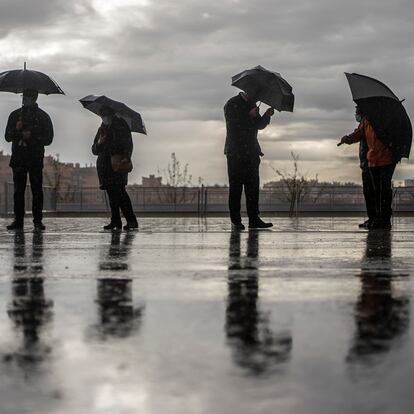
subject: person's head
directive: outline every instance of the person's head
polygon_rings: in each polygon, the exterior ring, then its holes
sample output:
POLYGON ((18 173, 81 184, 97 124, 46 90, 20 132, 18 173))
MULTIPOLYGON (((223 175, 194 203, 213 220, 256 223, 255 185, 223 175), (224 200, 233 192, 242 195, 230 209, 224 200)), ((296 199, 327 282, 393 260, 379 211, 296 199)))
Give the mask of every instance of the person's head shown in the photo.
POLYGON ((110 124, 112 120, 115 115, 115 112, 110 108, 105 106, 101 108, 100 114, 101 118, 104 125, 110 125, 110 124))
POLYGON ((358 105, 355 108, 355 118, 357 122, 361 122, 362 118, 363 117, 360 109, 358 105))
POLYGON ((251 93, 247 94, 246 92, 242 92, 242 95, 246 101, 251 103, 255 105, 258 100, 255 95, 256 94, 251 93))
POLYGON ((23 92, 23 106, 31 106, 35 104, 37 100, 38 96, 38 92, 35 90, 29 89, 25 89, 23 92))

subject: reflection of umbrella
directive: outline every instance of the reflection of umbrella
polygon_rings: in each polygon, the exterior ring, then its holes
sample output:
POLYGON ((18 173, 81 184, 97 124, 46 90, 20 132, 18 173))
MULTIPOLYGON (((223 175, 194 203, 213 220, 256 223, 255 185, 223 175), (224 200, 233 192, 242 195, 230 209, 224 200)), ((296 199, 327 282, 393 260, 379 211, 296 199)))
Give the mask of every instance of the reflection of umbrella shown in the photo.
POLYGON ((26 69, 26 64, 24 64, 24 69, 11 70, 0 73, 0 91, 16 93, 21 93, 27 89, 39 91, 38 93, 47 95, 52 94, 64 94, 63 90, 59 86, 54 80, 47 75, 41 72, 26 69))
POLYGON ((279 111, 286 111, 293 112, 294 102, 294 96, 292 92, 292 88, 287 81, 283 79, 279 73, 270 71, 259 65, 251 69, 246 70, 232 77, 232 85, 237 87, 256 99, 261 101, 279 111))
POLYGON ((345 73, 350 87, 353 99, 360 109, 362 114, 367 117, 379 139, 388 147, 392 150, 395 160, 400 161, 403 157, 408 159, 410 151, 412 139, 412 128, 410 120, 402 103, 398 98, 386 85, 379 81, 370 77, 353 73, 345 73))
POLYGON ((108 107, 114 111, 117 116, 124 119, 127 123, 131 131, 146 134, 146 128, 142 119, 141 115, 124 104, 120 102, 111 99, 103 95, 89 95, 79 100, 83 106, 83 107, 100 116, 103 107, 108 107))

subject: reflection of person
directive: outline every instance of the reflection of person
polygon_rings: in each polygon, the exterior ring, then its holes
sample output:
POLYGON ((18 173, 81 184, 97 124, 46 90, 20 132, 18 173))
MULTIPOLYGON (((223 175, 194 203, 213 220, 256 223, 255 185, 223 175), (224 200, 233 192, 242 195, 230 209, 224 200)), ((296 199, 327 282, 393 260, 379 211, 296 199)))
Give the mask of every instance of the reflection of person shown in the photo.
POLYGON ((256 100, 243 92, 228 100, 224 107, 227 131, 224 153, 227 157, 227 162, 229 181, 229 206, 231 222, 234 229, 244 230, 244 226, 242 223, 240 211, 241 207, 241 196, 244 187, 250 228, 268 228, 273 224, 263 222, 259 216, 259 193, 260 179, 259 174, 260 156, 263 155, 257 138, 258 130, 263 129, 268 125, 274 112, 272 108, 268 109, 262 117, 259 113, 259 109, 256 105, 256 100))
POLYGON ((356 334, 348 358, 349 362, 357 362, 370 363, 374 355, 380 355, 391 350, 397 338, 409 329, 409 296, 397 296, 393 289, 391 269, 391 236, 390 232, 378 233, 369 232, 367 236, 366 251, 361 270, 361 292, 355 308, 356 334))
POLYGON ((126 159, 130 159, 133 151, 133 144, 130 130, 127 123, 121 118, 117 117, 113 111, 109 108, 104 107, 101 112, 102 123, 98 130, 93 143, 92 150, 93 154, 98 156, 97 161, 97 170, 100 183, 100 188, 106 191, 108 196, 111 210, 111 222, 103 228, 109 230, 122 229, 122 223, 120 213, 121 210, 127 222, 123 229, 128 230, 138 228, 138 223, 135 215, 133 211, 131 200, 125 188, 128 180, 128 173, 124 172, 115 172, 112 167, 111 158, 113 156, 120 155, 126 159))
POLYGON ((367 158, 375 203, 375 217, 367 227, 374 229, 391 229, 392 203, 392 178, 396 164, 391 149, 384 145, 378 138, 372 126, 367 118, 361 114, 360 110, 357 106, 356 112, 357 116, 362 115, 360 123, 356 130, 351 134, 343 136, 339 144, 352 144, 365 139, 368 147, 367 158))
POLYGON ((251 231, 248 236, 246 257, 241 258, 240 239, 240 232, 236 231, 230 235, 229 260, 228 293, 226 311, 226 320, 225 329, 228 342, 232 350, 234 360, 236 364, 256 374, 260 374, 266 371, 276 364, 283 363, 289 359, 292 347, 292 339, 289 332, 282 332, 277 335, 270 330, 268 317, 258 307, 259 294, 258 268, 257 263, 259 247, 259 232, 251 231))
POLYGON ((5 136, 7 142, 12 142, 12 153, 10 162, 10 166, 13 171, 14 193, 14 221, 6 228, 9 230, 23 229, 25 210, 25 194, 27 179, 28 175, 33 198, 32 205, 33 220, 35 229, 44 230, 44 226, 42 222, 43 198, 43 169, 44 147, 52 143, 54 133, 52 123, 48 114, 39 108, 36 102, 38 95, 37 91, 29 90, 23 91, 23 107, 12 112, 9 117, 6 129, 5 136))
MULTIPOLYGON (((97 301, 100 322, 98 329, 100 336, 104 338, 109 336, 116 337, 128 337, 139 324, 143 311, 143 307, 135 308, 132 301, 132 279, 123 277, 104 277, 97 280, 97 301)), ((108 253, 105 258, 101 261, 99 266, 101 270, 118 271, 124 271, 128 270, 128 256, 135 234, 130 232, 126 234, 121 243, 121 236, 119 232, 113 232, 111 236, 111 244, 108 253)))
POLYGON ((23 336, 23 344, 22 349, 15 353, 7 356, 6 360, 16 360, 23 368, 30 368, 29 365, 43 361, 46 356, 50 353, 50 347, 42 343, 40 336, 41 332, 44 327, 52 318, 53 301, 46 298, 44 288, 44 280, 41 276, 43 269, 42 258, 43 260, 43 236, 41 232, 35 232, 33 235, 31 262, 27 265, 25 250, 25 240, 24 233, 16 233, 15 240, 15 254, 14 277, 12 281, 12 300, 8 307, 8 314, 10 318, 14 323, 16 328, 22 332, 23 336))

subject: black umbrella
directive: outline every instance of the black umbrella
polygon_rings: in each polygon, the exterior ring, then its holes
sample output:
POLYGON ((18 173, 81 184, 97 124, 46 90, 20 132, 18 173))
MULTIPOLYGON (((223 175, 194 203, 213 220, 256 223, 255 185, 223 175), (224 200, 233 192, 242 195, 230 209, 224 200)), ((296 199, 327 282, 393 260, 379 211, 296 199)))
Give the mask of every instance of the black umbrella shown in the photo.
POLYGON ((124 119, 127 123, 131 131, 141 133, 146 135, 147 133, 145 125, 140 114, 127 106, 121 102, 114 100, 103 95, 89 95, 79 100, 83 106, 83 107, 100 116, 103 107, 108 107, 114 111, 117 116, 124 119))
POLYGON ((26 69, 26 62, 23 69, 11 70, 0 73, 0 91, 16 93, 21 93, 25 90, 36 90, 38 93, 47 95, 52 94, 64 94, 63 90, 59 86, 52 78, 42 72, 26 69))
POLYGON ((367 117, 373 128, 378 138, 388 147, 392 150, 395 160, 399 161, 403 158, 408 158, 410 153, 412 138, 412 129, 411 122, 402 103, 389 87, 376 79, 363 75, 352 73, 345 73, 350 87, 353 99, 360 109, 362 114, 367 117))
POLYGON ((232 85, 237 87, 256 99, 265 103, 271 107, 279 111, 286 111, 293 112, 294 102, 294 95, 292 92, 292 88, 286 80, 282 78, 279 73, 270 71, 259 65, 251 69, 246 70, 232 77, 232 85))

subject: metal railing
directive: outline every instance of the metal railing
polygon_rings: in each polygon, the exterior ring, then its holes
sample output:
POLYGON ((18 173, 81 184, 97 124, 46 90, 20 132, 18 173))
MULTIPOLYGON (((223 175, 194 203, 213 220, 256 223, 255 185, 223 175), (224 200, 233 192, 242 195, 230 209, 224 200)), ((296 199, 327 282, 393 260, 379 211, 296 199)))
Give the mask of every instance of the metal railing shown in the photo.
MULTIPOLYGON (((131 186, 127 188, 135 212, 174 213, 196 213, 202 215, 210 213, 223 213, 228 211, 228 187, 153 187, 131 186)), ((263 213, 286 212, 297 214, 304 212, 332 212, 365 212, 365 203, 361 187, 321 187, 310 189, 305 196, 292 200, 290 196, 278 188, 265 188, 260 191, 260 208, 263 213)), ((105 192, 97 188, 79 188, 61 195, 53 187, 44 187, 44 210, 48 212, 77 213, 96 213, 109 211, 109 205, 105 192)), ((414 187, 399 187, 394 189, 393 208, 395 212, 414 212, 414 187)), ((13 183, 2 183, 0 187, 0 211, 4 214, 10 214, 13 210, 13 183)), ((32 197, 29 185, 26 190, 26 210, 31 209, 32 197)), ((244 196, 241 209, 245 210, 244 196)))

